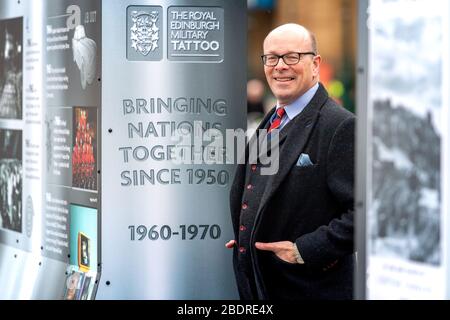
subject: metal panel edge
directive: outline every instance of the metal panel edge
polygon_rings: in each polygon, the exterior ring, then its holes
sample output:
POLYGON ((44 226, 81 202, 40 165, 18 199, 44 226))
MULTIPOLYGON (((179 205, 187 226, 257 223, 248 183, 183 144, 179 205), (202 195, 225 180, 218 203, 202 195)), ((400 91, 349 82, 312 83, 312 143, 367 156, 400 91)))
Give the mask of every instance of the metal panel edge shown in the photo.
POLYGON ((356 131, 356 160, 355 182, 356 186, 355 191, 355 239, 357 255, 357 265, 354 277, 355 282, 354 291, 354 297, 357 301, 366 299, 366 231, 367 186, 367 168, 368 160, 367 156, 368 144, 368 54, 368 29, 367 25, 368 15, 368 0, 360 0, 358 3, 358 47, 356 85, 357 100, 356 107, 357 120, 356 131))

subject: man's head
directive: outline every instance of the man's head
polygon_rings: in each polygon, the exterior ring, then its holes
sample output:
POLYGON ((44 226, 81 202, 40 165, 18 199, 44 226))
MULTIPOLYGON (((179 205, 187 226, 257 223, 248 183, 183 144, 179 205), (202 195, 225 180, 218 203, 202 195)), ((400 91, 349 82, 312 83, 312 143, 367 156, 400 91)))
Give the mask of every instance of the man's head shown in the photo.
MULTIPOLYGON (((264 69, 267 81, 280 106, 284 106, 293 102, 318 82, 321 58, 317 53, 317 47, 314 35, 304 27, 297 24, 286 24, 278 27, 271 31, 265 39, 263 44, 264 56, 269 54, 280 56, 290 53, 297 53, 313 52, 315 54, 300 54, 298 63, 294 64, 286 64, 284 60, 280 58, 278 62, 275 66, 270 66, 264 65, 264 69)), ((292 58, 284 58, 291 61, 292 58)))

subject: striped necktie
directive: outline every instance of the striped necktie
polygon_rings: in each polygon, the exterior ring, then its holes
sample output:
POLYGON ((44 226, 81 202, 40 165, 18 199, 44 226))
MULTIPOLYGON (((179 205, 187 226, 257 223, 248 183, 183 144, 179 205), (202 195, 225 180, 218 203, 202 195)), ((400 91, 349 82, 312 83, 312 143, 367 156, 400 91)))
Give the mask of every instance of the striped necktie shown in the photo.
POLYGON ((280 127, 281 121, 285 113, 285 109, 284 108, 280 108, 276 110, 276 116, 269 128, 268 131, 269 134, 273 129, 277 129, 280 127))

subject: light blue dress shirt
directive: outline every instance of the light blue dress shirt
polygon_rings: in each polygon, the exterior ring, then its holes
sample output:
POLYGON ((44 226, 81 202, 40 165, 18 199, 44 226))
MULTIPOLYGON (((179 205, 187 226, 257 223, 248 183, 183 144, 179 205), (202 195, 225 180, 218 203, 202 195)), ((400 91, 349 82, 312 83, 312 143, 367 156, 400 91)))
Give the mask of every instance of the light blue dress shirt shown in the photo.
MULTIPOLYGON (((288 123, 304 110, 304 109, 312 99, 316 92, 320 84, 317 83, 296 100, 292 103, 284 107, 285 111, 285 114, 282 119, 279 129, 280 130, 288 123)), ((270 120, 271 125, 276 116, 276 112, 275 111, 270 120)), ((277 111, 280 107, 277 103, 277 111)))

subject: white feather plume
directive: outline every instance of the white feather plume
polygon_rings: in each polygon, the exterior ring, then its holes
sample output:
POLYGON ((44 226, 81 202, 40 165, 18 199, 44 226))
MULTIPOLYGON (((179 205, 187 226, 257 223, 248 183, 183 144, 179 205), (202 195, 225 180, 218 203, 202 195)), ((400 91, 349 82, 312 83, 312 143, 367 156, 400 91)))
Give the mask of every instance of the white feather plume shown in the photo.
POLYGON ((92 84, 95 77, 96 69, 96 52, 97 46, 95 42, 91 38, 86 37, 85 30, 83 25, 79 25, 75 28, 74 35, 72 41, 73 57, 80 71, 81 85, 84 90, 87 84, 92 84))

